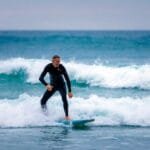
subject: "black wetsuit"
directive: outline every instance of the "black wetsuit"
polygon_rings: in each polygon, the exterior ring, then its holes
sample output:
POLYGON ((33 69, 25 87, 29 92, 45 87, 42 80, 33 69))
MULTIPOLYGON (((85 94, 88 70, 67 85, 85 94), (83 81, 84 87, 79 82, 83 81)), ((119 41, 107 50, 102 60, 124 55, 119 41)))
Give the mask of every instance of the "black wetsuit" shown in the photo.
POLYGON ((69 77, 65 68, 61 63, 58 68, 54 67, 52 63, 51 63, 47 65, 46 66, 41 74, 39 79, 45 86, 49 84, 44 80, 45 75, 48 73, 49 73, 50 77, 50 85, 52 85, 53 86, 52 91, 48 91, 47 89, 43 96, 41 100, 41 104, 42 108, 46 108, 46 103, 49 98, 58 90, 61 95, 62 99, 65 113, 66 116, 68 116, 68 105, 66 89, 64 78, 65 78, 66 82, 67 82, 68 92, 71 92, 71 85, 69 77))

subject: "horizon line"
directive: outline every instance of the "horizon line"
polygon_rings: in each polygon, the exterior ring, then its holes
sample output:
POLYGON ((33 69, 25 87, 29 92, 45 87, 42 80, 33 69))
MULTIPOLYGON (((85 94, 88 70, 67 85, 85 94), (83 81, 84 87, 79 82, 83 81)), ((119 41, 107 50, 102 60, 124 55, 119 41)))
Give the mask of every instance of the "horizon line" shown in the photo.
POLYGON ((150 31, 150 29, 0 29, 0 31, 150 31))

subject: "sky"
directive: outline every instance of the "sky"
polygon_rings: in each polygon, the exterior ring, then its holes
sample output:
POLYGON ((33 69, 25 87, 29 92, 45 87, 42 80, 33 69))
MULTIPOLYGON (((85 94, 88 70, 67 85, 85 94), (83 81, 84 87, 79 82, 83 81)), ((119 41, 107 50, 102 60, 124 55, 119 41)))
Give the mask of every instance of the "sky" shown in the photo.
POLYGON ((150 30, 150 0, 0 0, 0 30, 150 30))

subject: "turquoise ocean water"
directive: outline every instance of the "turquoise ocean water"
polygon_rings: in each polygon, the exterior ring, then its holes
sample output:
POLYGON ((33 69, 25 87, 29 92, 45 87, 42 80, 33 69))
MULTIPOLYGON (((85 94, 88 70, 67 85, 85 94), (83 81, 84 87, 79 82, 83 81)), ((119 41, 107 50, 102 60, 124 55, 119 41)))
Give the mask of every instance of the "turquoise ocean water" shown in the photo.
POLYGON ((82 149, 90 150, 111 149, 148 149, 150 138, 150 48, 150 31, 0 31, 0 121, 0 144, 2 150, 17 149, 35 149, 40 150, 57 149, 71 149, 75 150, 82 149), (91 123, 88 128, 78 129, 67 128, 58 123, 57 120, 64 115, 62 104, 60 97, 57 92, 48 102, 48 106, 49 112, 48 117, 41 113, 40 104, 40 99, 45 90, 44 86, 40 84, 38 78, 45 65, 50 62, 51 58, 55 53, 62 57, 62 62, 68 71, 71 80, 74 97, 69 102, 71 117, 75 119, 95 118, 95 122, 91 123))

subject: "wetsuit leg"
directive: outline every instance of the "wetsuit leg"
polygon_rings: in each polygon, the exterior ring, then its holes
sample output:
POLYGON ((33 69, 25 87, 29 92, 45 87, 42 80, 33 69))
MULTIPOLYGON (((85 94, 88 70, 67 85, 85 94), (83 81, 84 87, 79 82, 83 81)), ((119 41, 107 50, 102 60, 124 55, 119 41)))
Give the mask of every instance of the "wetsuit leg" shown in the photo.
POLYGON ((67 87, 63 86, 59 88, 58 89, 58 90, 61 95, 61 96, 63 103, 64 111, 66 116, 68 116, 68 104, 67 97, 66 93, 67 95, 66 88, 67 87))
POLYGON ((48 91, 47 89, 43 96, 41 100, 41 106, 43 110, 47 109, 46 104, 46 103, 50 97, 54 94, 56 90, 54 89, 51 90, 53 91, 48 91))

